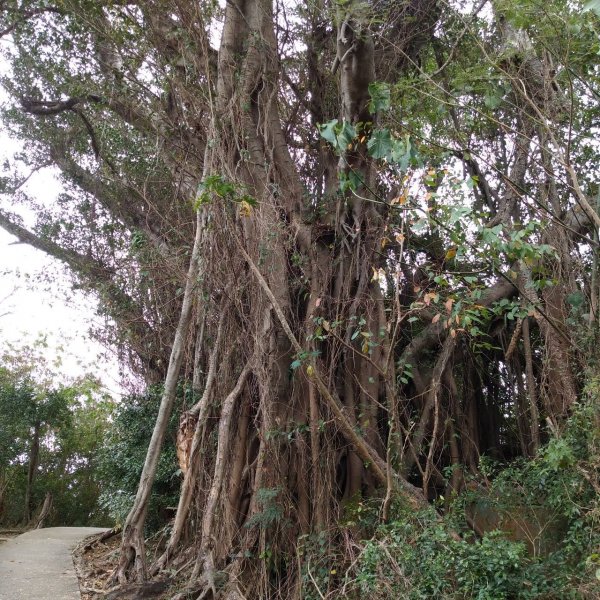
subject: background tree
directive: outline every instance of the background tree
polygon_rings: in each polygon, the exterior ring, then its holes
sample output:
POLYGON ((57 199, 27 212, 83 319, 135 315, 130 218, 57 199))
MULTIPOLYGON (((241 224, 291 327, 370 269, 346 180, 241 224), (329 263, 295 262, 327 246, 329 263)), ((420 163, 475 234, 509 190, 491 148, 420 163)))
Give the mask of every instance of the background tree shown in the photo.
MULTIPOLYGON (((147 390, 145 394, 128 396, 121 399, 111 416, 111 426, 104 436, 102 447, 98 453, 98 469, 95 476, 101 487, 100 502, 101 506, 107 509, 111 518, 120 526, 124 523, 136 493, 148 446, 148 441, 152 433, 162 392, 161 385, 147 390)), ((149 531, 154 532, 165 526, 172 517, 174 508, 177 504, 181 479, 176 450, 176 436, 179 413, 175 411, 170 420, 168 432, 161 454, 148 511, 147 526, 149 531)))
POLYGON ((0 367, 0 512, 0 522, 4 525, 39 525, 43 519, 44 524, 67 525, 105 524, 106 515, 98 506, 99 492, 96 473, 96 457, 103 440, 112 408, 112 401, 101 395, 98 383, 90 379, 76 382, 71 385, 53 385, 46 379, 34 379, 34 373, 40 369, 39 356, 37 364, 24 364, 22 354, 0 367))
MULTIPOLYGON (((27 147, 20 161, 32 171, 51 164, 59 169, 67 189, 57 206, 39 208, 37 227, 29 229, 7 208, 0 213, 0 224, 16 236, 68 263, 79 284, 96 291, 117 329, 103 333, 150 383, 165 378, 163 397, 133 507, 126 521, 117 580, 148 577, 143 524, 180 378, 191 381, 196 397, 184 407, 179 442, 188 458, 171 539, 151 570, 189 565, 193 588, 216 597, 223 571, 229 577, 228 593, 256 597, 301 597, 303 582, 296 550, 302 535, 327 531, 353 499, 379 497, 385 521, 398 497, 414 509, 461 491, 469 474, 484 481, 480 458, 533 457, 550 435, 558 435, 582 388, 582 375, 598 333, 596 150, 591 134, 596 124, 598 25, 595 13, 561 1, 484 2, 467 7, 460 2, 278 2, 235 0, 221 8, 211 2, 64 2, 6 2, 2 6, 10 70, 3 83, 16 102, 5 111, 5 122, 27 147)), ((4 182, 13 199, 21 197, 22 177, 14 169, 4 182)))

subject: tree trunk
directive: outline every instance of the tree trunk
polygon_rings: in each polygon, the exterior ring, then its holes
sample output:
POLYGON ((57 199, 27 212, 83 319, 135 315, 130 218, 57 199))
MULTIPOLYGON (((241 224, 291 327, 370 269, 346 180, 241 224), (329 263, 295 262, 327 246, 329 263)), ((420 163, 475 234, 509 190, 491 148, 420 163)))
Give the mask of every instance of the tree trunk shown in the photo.
POLYGON ((51 511, 52 507, 53 498, 51 492, 46 492, 45 498, 39 513, 35 518, 33 524, 33 529, 39 529, 44 527, 45 520, 47 519, 51 511))
POLYGON ((32 491, 39 460, 40 426, 40 422, 35 422, 29 454, 27 477, 25 493, 24 508, 23 523, 27 524, 31 521, 32 499, 32 491))

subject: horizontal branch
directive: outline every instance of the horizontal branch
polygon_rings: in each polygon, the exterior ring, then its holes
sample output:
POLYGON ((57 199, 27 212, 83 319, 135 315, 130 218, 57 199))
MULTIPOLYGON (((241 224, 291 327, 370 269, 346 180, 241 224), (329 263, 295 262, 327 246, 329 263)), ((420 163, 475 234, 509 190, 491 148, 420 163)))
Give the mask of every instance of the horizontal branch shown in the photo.
POLYGON ((0 211, 0 227, 17 238, 20 243, 24 243, 64 263, 98 293, 101 298, 113 307, 109 315, 125 330, 132 334, 131 340, 133 349, 145 364, 150 365, 154 362, 143 341, 152 335, 152 328, 144 317, 142 307, 115 282, 116 270, 88 256, 61 246, 53 241, 39 236, 17 223, 6 214, 0 211), (135 340, 139 340, 140 344, 135 344, 135 340))
MULTIPOLYGON (((448 330, 444 328, 443 320, 440 319, 438 322, 429 324, 420 334, 416 336, 404 350, 399 361, 405 365, 418 360, 418 357, 426 351, 440 345, 448 334, 448 330)), ((501 279, 482 294, 482 298, 478 302, 479 305, 487 307, 504 298, 508 298, 512 297, 518 293, 517 287, 509 281, 505 279, 501 279)))

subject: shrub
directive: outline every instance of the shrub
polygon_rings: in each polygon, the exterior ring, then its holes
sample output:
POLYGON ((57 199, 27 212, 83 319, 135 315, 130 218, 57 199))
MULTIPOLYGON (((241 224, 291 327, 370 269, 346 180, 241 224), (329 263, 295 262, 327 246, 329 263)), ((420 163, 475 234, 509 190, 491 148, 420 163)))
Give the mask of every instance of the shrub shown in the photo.
MULTIPOLYGON (((130 509, 135 496, 162 395, 162 386, 154 386, 141 395, 132 395, 124 398, 115 411, 114 421, 105 441, 99 460, 100 475, 102 483, 101 503, 118 524, 122 524, 130 509)), ((157 530, 168 520, 169 508, 177 506, 180 482, 175 442, 179 413, 175 410, 170 421, 169 430, 160 457, 156 477, 152 491, 147 521, 147 527, 150 531, 157 530)))
POLYGON ((417 513, 401 505, 395 504, 390 522, 373 528, 373 521, 381 503, 377 500, 353 502, 346 512, 349 517, 337 532, 329 532, 329 539, 346 539, 346 557, 334 557, 327 552, 331 545, 321 535, 320 544, 304 542, 302 562, 303 573, 312 564, 311 577, 304 576, 305 597, 312 598, 327 593, 327 597, 383 599, 507 600, 600 598, 600 440, 599 383, 594 379, 588 387, 582 403, 575 408, 563 432, 550 440, 533 460, 494 466, 496 475, 489 488, 467 492, 454 500, 451 510, 441 518, 433 508, 417 513), (542 526, 538 536, 543 538, 559 531, 561 535, 549 543, 542 539, 533 552, 531 545, 515 539, 514 532, 489 531, 478 537, 470 530, 465 518, 465 509, 476 502, 485 503, 506 517, 504 525, 540 511, 561 524, 560 528, 542 526), (361 541, 347 541, 362 537, 361 541))

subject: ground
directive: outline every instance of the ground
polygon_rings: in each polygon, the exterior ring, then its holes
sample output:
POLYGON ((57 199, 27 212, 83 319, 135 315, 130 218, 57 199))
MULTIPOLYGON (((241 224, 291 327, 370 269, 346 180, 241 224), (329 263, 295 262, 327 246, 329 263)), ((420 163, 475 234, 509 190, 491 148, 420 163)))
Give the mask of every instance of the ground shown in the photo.
MULTIPOLYGON (((108 600, 165 600, 173 597, 173 591, 167 591, 167 582, 152 582, 144 586, 133 585, 120 588, 111 584, 111 578, 118 561, 118 555, 121 538, 119 530, 114 529, 105 534, 97 534, 82 541, 73 552, 74 561, 79 580, 82 600, 96 600, 100 598, 108 600)), ((152 543, 147 549, 152 552, 152 543)))
POLYGON ((71 554, 73 547, 83 538, 92 534, 106 531, 105 529, 91 528, 58 527, 33 530, 5 541, 0 546, 0 598, 6 600, 79 600, 78 584, 71 554))

